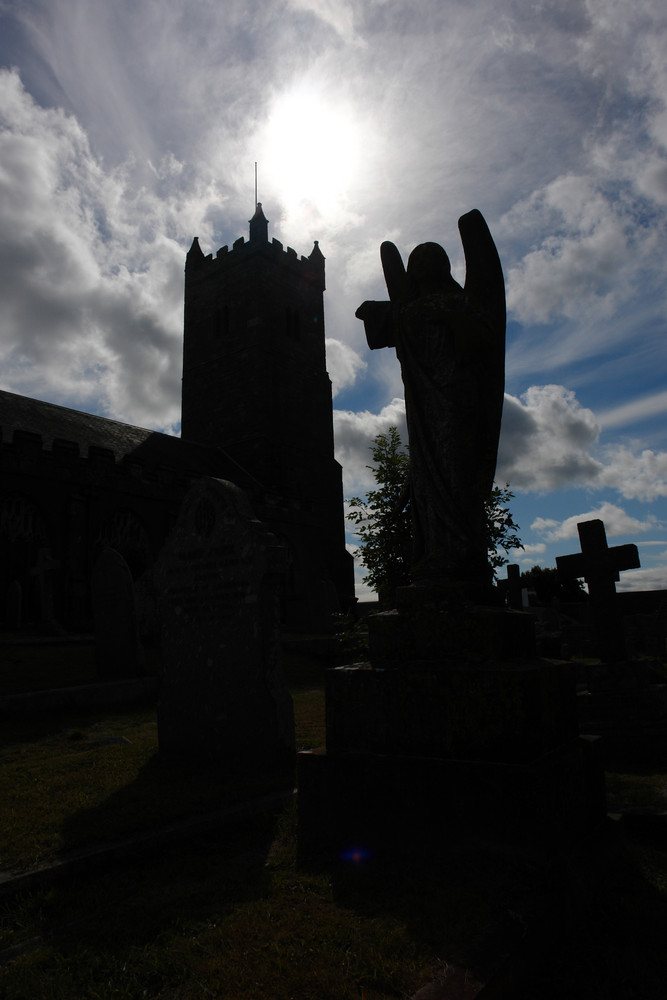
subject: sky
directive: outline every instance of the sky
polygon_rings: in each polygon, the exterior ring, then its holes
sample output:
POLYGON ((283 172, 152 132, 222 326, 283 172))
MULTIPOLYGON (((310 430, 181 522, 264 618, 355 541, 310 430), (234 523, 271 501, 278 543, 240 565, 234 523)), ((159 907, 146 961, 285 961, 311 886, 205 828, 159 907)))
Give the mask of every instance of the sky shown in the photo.
POLYGON ((555 565, 555 556, 579 550, 576 522, 598 516, 604 520, 610 545, 636 542, 642 567, 622 574, 619 589, 667 588, 667 7, 659 0, 258 0, 0 0, 0 388, 174 434, 179 434, 184 258, 195 234, 206 254, 247 234, 254 207, 254 163, 258 163, 258 195, 270 224, 269 235, 307 255, 317 239, 326 259, 327 360, 333 383, 336 454, 343 467, 345 497, 362 494, 372 486, 370 442, 393 425, 407 441, 400 369, 393 350, 369 351, 355 309, 365 299, 386 299, 379 257, 380 242, 391 239, 405 258, 416 244, 434 240, 447 248, 457 280, 466 277, 456 220, 474 207, 482 211, 496 242, 505 276, 508 311, 505 400, 496 481, 515 492, 511 508, 525 548, 509 554, 523 568, 555 565))

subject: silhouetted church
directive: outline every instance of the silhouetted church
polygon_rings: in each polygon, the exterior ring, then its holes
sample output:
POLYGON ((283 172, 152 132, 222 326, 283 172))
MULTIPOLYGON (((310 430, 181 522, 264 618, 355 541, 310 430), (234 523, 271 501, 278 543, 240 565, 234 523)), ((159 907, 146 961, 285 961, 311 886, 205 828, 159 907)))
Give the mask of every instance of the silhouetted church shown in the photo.
POLYGON ((196 237, 186 259, 181 439, 10 393, 0 391, 0 620, 7 629, 87 630, 91 624, 90 579, 95 558, 105 543, 123 554, 135 579, 151 566, 176 519, 181 500, 193 480, 206 475, 229 480, 247 491, 256 514, 287 547, 289 570, 283 600, 285 624, 316 627, 333 611, 350 605, 354 592, 352 561, 345 548, 341 468, 334 458, 331 384, 326 370, 323 301, 325 264, 317 243, 307 259, 268 237, 268 223, 258 203, 248 237, 205 257, 196 237))

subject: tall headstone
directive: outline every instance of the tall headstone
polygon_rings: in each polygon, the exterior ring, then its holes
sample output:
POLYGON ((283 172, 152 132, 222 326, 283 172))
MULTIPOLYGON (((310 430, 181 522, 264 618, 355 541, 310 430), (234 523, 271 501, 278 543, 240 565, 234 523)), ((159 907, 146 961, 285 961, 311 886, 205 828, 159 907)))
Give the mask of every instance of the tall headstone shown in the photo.
POLYGON ((186 496, 178 520, 151 575, 158 604, 163 648, 163 672, 158 710, 159 752, 182 759, 193 758, 218 763, 230 776, 249 773, 266 774, 294 761, 294 727, 292 702, 283 680, 279 628, 279 598, 286 566, 284 549, 256 518, 242 490, 223 480, 205 479, 194 485, 186 496))
POLYGON ((102 680, 114 680, 139 675, 139 645, 132 574, 123 556, 113 548, 105 546, 94 564, 91 586, 95 634, 95 652, 98 677, 102 680))

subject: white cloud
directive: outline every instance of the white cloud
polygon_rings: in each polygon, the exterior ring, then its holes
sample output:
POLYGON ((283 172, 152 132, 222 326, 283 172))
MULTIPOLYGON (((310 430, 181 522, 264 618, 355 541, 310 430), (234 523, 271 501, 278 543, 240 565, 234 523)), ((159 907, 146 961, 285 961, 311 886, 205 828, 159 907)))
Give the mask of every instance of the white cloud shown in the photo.
POLYGON ((532 566, 541 564, 544 560, 541 557, 545 554, 546 546, 543 542, 542 543, 526 544, 521 548, 512 549, 507 553, 510 563, 517 564, 526 569, 532 566))
POLYGON ((522 549, 513 549, 512 552, 513 555, 519 556, 523 553, 525 556, 545 554, 546 547, 545 543, 537 543, 524 545, 522 549))
POLYGON ((496 480, 509 482, 514 489, 525 491, 546 491, 574 485, 587 485, 595 482, 602 469, 602 464, 589 453, 598 439, 599 429, 593 413, 579 404, 573 392, 559 385, 532 386, 519 400, 507 394, 505 398, 496 480))
POLYGON ((667 557, 664 565, 651 568, 630 570, 623 573, 619 581, 616 585, 617 592, 658 590, 667 590, 667 557))
POLYGON ((602 429, 620 427, 660 415, 667 412, 667 390, 624 403, 597 414, 598 423, 602 429))
POLYGON ((355 8, 353 3, 348 0, 287 0, 288 7, 297 10, 309 11, 318 17, 324 22, 329 25, 346 41, 352 43, 361 41, 355 33, 355 8))
POLYGON ((332 381, 332 389, 334 398, 342 390, 353 386, 357 378, 367 367, 367 363, 352 348, 338 340, 327 337, 326 346, 327 369, 332 381))
POLYGON ((537 518, 531 525, 531 529, 544 537, 547 542, 551 543, 566 539, 578 537, 577 524, 584 521, 595 519, 604 521, 606 534, 610 537, 622 535, 643 533, 655 529, 658 522, 656 516, 649 514, 643 521, 629 515, 621 508, 609 502, 603 502, 594 509, 589 511, 571 516, 560 522, 550 518, 537 518))
POLYGON ((603 195, 589 177, 566 175, 557 178, 531 196, 527 203, 515 205, 504 225, 511 227, 518 216, 522 225, 532 228, 542 227, 543 236, 538 247, 529 251, 507 274, 507 301, 509 310, 523 323, 545 323, 560 315, 576 320, 585 309, 588 317, 609 317, 619 299, 626 295, 628 245, 626 231, 627 224, 619 210, 619 205, 603 195))
POLYGON ((650 502, 658 498, 667 496, 667 453, 643 449, 638 455, 623 444, 605 449, 606 464, 599 476, 599 486, 611 486, 628 499, 635 499, 650 502))
MULTIPOLYGON (((198 190, 186 205, 173 197, 160 197, 146 188, 132 188, 124 166, 107 171, 92 153, 85 133, 71 115, 38 107, 22 88, 16 72, 0 71, 0 104, 3 129, 0 136, 0 291, 3 301, 0 341, 3 387, 106 413, 140 424, 170 429, 178 420, 179 411, 184 247, 182 221, 187 225, 202 210, 198 190)), ((174 160, 164 164, 164 173, 178 173, 174 160)))
POLYGON ((376 414, 367 411, 356 413, 349 411, 334 410, 335 456, 343 467, 344 481, 344 491, 346 496, 364 494, 371 488, 374 482, 373 476, 367 467, 372 461, 370 450, 372 442, 378 434, 387 432, 391 426, 397 426, 402 442, 407 443, 407 430, 405 420, 405 407, 404 400, 396 398, 376 414))
MULTIPOLYGON (((628 443, 599 444, 599 421, 591 410, 581 406, 574 393, 562 386, 533 386, 518 399, 506 393, 496 476, 498 482, 508 481, 515 490, 523 492, 543 492, 579 486, 592 490, 611 488, 625 498, 651 502, 667 495, 667 453, 631 447, 628 443)), ((645 404, 629 404, 630 416, 638 416, 663 405, 663 394, 658 394, 645 404)), ((616 424, 612 411, 610 426, 616 424)))

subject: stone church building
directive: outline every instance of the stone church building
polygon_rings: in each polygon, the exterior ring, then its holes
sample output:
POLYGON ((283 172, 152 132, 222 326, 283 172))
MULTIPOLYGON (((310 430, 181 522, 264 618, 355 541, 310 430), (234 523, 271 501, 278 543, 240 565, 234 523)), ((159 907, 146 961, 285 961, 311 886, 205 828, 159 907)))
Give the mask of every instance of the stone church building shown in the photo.
POLYGON ((155 562, 191 483, 204 475, 232 481, 246 492, 256 513, 288 550, 288 574, 282 599, 284 625, 314 628, 325 624, 331 611, 348 608, 354 600, 353 563, 345 548, 341 466, 334 459, 331 384, 326 370, 323 303, 326 263, 317 243, 307 258, 268 236, 268 223, 258 203, 248 237, 205 257, 196 237, 186 258, 181 439, 0 390, 0 624, 7 630, 88 631, 92 623, 90 583, 94 562, 105 545, 123 554, 135 580, 155 562))

